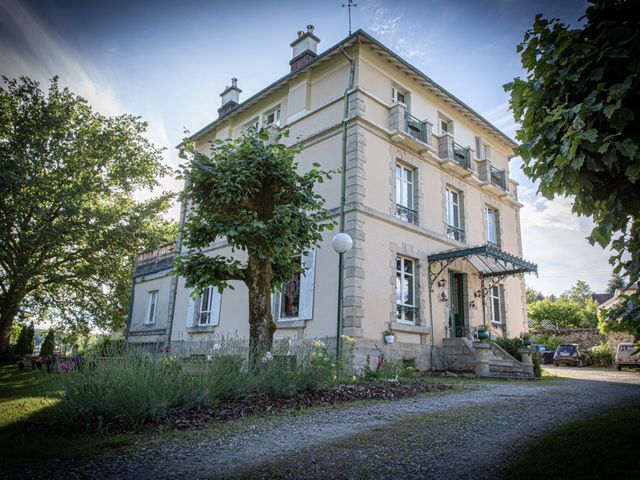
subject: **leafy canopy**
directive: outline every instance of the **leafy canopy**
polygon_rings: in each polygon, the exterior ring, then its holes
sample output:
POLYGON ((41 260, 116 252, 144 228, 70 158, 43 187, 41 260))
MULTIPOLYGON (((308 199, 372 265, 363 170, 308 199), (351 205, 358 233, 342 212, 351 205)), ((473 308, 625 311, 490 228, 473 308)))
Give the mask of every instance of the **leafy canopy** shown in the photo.
POLYGON ((280 142, 286 133, 271 139, 268 129, 249 129, 239 139, 212 142, 210 156, 199 151, 187 139, 181 156, 190 161, 183 171, 186 182, 182 200, 190 207, 184 226, 184 244, 190 251, 176 260, 176 272, 186 278, 187 286, 200 290, 210 285, 216 286, 219 290, 229 287, 229 280, 247 281, 252 272, 248 272, 248 262, 237 256, 207 256, 202 251, 216 239, 225 239, 233 251, 243 251, 248 258, 270 263, 272 272, 271 287, 284 283, 292 273, 302 271, 300 261, 292 256, 313 248, 321 239, 321 231, 333 227, 321 196, 314 192, 314 185, 330 177, 331 172, 322 171, 316 162, 307 173, 299 173, 296 155, 302 150, 299 145, 290 147, 280 142))
MULTIPOLYGON (((525 34, 523 43, 518 46, 526 76, 504 86, 511 94, 511 106, 515 119, 521 126, 516 135, 521 144, 517 152, 523 159, 525 173, 534 181, 539 182, 539 191, 549 199, 557 195, 572 196, 574 213, 593 217, 595 225, 589 240, 604 247, 610 245, 614 252, 611 259, 616 273, 625 272, 631 282, 637 282, 640 274, 640 9, 637 0, 593 0, 587 9, 583 28, 571 28, 555 19, 548 20, 537 14, 532 28, 525 34)), ((640 325, 640 300, 636 295, 635 304, 625 313, 640 325)))
POLYGON ((159 215, 170 207, 171 194, 164 194, 144 202, 134 200, 133 195, 139 190, 157 187, 159 176, 169 173, 170 169, 162 164, 162 150, 154 147, 145 137, 147 124, 132 115, 107 117, 93 111, 84 99, 59 86, 57 78, 52 79, 47 93, 36 82, 24 77, 19 80, 4 79, 4 85, 0 90, 0 226, 0 322, 3 334, 1 351, 18 307, 27 317, 50 317, 54 320, 83 325, 92 322, 106 328, 121 329, 125 322, 134 256, 137 249, 151 246, 175 233, 175 227, 159 215))

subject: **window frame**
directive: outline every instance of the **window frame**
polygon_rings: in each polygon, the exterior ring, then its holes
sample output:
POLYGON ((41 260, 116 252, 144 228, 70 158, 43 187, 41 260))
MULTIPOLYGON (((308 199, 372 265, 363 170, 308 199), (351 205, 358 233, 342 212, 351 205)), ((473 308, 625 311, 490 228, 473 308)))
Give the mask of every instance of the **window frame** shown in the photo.
POLYGON ((490 320, 492 324, 501 325, 503 324, 502 311, 503 313, 503 299, 502 290, 499 285, 493 285, 490 289, 489 293, 490 305, 490 320), (496 300, 498 302, 497 309, 497 313, 495 304, 496 300))
POLYGON ((449 134, 454 137, 454 121, 450 118, 438 111, 438 131, 440 135, 449 134), (446 127, 446 129, 442 129, 443 123, 446 127))
POLYGON ((201 294, 199 300, 199 306, 197 319, 196 326, 212 326, 213 300, 213 289, 216 287, 210 286, 201 294), (204 302, 206 297, 207 303, 206 308, 203 307, 204 302), (203 315, 206 315, 206 321, 204 322, 202 321, 203 315))
POLYGON ((392 104, 398 103, 402 103, 406 106, 408 111, 410 110, 410 92, 406 89, 398 85, 393 84, 392 89, 392 104), (402 100, 399 99, 398 95, 402 95, 402 100))
POLYGON ((405 165, 396 161, 395 168, 395 183, 396 217, 404 221, 415 224, 417 223, 417 215, 415 189, 416 169, 405 165), (401 212, 402 208, 409 210, 404 216, 401 212))
POLYGON ((395 277, 396 321, 403 323, 417 325, 418 310, 416 289, 417 261, 413 258, 398 254, 396 257, 395 277), (407 277, 409 281, 407 287, 411 296, 412 303, 406 303, 404 300, 405 294, 404 290, 407 277), (407 319, 407 309, 402 307, 409 307, 413 312, 413 318, 410 320, 407 319), (406 272, 406 262, 411 262, 411 273, 406 272))
POLYGON ((277 127, 281 127, 281 106, 277 104, 277 106, 265 112, 263 116, 263 126, 267 127, 273 125, 277 127), (275 115, 274 121, 270 122, 268 119, 270 115, 275 115))
POLYGON ((159 292, 158 290, 152 290, 147 293, 149 293, 147 309, 144 322, 145 325, 152 325, 156 323, 159 292))
POLYGON ((500 246, 499 235, 499 219, 498 221, 499 213, 496 208, 487 205, 485 208, 486 236, 486 241, 490 244, 496 246, 500 246), (493 230, 494 239, 492 240, 490 235, 493 230), (490 218, 493 218, 492 222, 490 222, 490 218))
POLYGON ((448 187, 445 188, 445 212, 447 232, 447 237, 451 238, 457 241, 464 242, 464 227, 461 213, 462 193, 461 191, 448 187), (456 202, 453 201, 453 195, 456 194, 456 202), (454 224, 449 223, 453 218, 454 224), (450 232, 450 228, 455 229, 450 232), (457 225, 455 224, 457 219, 457 225), (461 238, 456 238, 458 236, 461 238))

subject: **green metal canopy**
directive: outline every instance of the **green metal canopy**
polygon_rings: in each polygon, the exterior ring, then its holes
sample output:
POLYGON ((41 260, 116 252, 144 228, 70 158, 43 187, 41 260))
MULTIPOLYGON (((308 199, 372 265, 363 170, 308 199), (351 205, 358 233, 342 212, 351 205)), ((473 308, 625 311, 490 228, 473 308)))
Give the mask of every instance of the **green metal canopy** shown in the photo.
POLYGON ((464 259, 471 263, 478 273, 481 278, 494 277, 503 277, 528 273, 535 273, 537 276, 537 265, 521 258, 507 253, 492 245, 487 244, 481 246, 451 250, 427 256, 430 265, 437 266, 437 272, 430 268, 433 278, 429 278, 431 283, 446 269, 449 264, 458 259, 464 259))

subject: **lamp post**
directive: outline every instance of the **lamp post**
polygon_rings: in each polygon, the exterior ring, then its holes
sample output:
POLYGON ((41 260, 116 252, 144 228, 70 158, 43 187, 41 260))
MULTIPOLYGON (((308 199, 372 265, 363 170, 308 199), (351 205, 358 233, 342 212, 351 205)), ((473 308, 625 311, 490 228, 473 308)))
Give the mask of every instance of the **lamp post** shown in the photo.
POLYGON ((332 248, 339 254, 338 277, 338 299, 336 333, 336 359, 340 356, 340 346, 343 312, 343 255, 351 249, 353 244, 353 240, 348 234, 341 232, 334 236, 332 240, 332 248))

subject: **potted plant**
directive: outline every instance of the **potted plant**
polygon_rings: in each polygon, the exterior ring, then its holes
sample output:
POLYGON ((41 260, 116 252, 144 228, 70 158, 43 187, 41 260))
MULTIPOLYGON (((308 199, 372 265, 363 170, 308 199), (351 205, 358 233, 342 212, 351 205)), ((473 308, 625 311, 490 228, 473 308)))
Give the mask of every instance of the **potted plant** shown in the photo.
POLYGON ((522 338, 522 342, 525 347, 527 347, 531 346, 532 342, 532 341, 529 335, 528 334, 524 334, 522 338))
POLYGON ((383 334, 384 335, 384 339, 386 344, 393 344, 395 340, 395 334, 393 331, 389 330, 385 330, 383 334))
POLYGON ((486 325, 480 325, 477 329, 477 337, 479 341, 484 341, 488 339, 489 339, 489 333, 487 328, 486 325))

